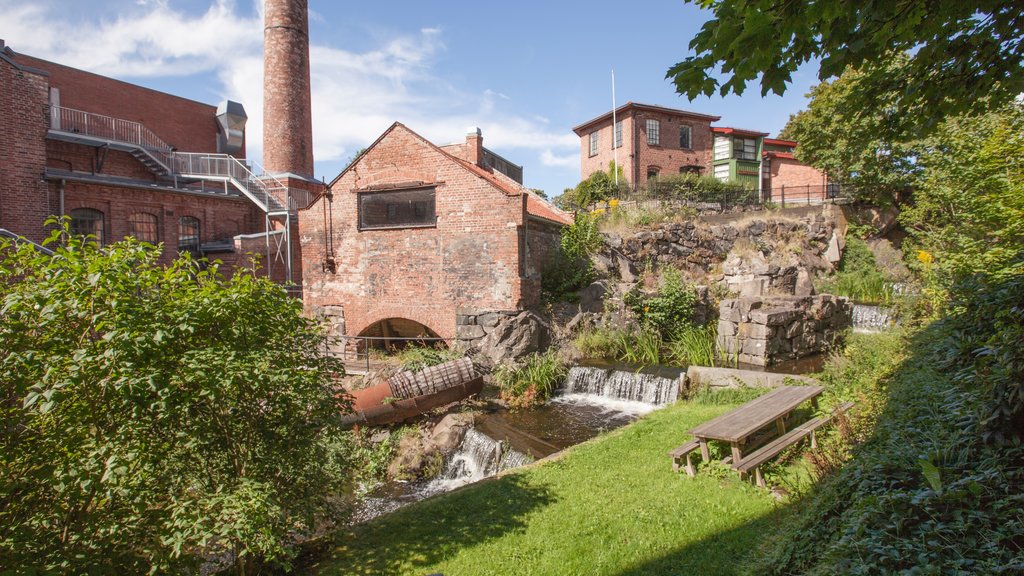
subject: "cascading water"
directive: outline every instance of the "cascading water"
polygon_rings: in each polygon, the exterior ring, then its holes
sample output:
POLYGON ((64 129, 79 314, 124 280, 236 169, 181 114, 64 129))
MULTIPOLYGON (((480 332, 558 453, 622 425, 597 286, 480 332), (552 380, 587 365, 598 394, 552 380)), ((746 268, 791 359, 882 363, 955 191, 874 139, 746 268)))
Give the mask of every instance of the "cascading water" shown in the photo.
POLYGON ((862 332, 875 332, 889 329, 894 323, 890 309, 872 305, 854 304, 852 315, 852 326, 855 331, 862 332))
POLYGON ((563 390, 563 395, 573 395, 580 394, 596 396, 618 401, 637 402, 658 406, 674 402, 677 398, 679 389, 678 380, 649 374, 591 367, 576 366, 569 370, 563 390))
POLYGON ((358 523, 391 512, 405 505, 479 481, 505 470, 522 466, 531 462, 532 458, 507 446, 470 427, 456 451, 449 455, 441 472, 434 478, 429 481, 392 485, 389 494, 364 497, 359 508, 353 516, 352 523, 358 523))

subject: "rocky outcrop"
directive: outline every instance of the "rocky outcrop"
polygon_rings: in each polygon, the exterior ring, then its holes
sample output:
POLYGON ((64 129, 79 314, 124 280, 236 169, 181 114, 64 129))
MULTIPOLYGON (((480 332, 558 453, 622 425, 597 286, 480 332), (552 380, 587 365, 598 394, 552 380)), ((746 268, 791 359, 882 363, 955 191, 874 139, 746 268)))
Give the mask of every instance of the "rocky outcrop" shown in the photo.
POLYGON ((852 304, 848 299, 825 294, 807 297, 785 296, 766 296, 725 300, 720 303, 717 346, 720 354, 734 358, 743 363, 766 366, 787 360, 792 360, 824 352, 840 340, 844 331, 851 326, 852 304))
POLYGON ((508 361, 516 361, 529 354, 542 350, 549 342, 550 336, 547 324, 542 318, 532 311, 499 311, 475 312, 463 310, 457 316, 457 336, 460 346, 471 352, 476 352, 493 365, 508 361))
POLYGON ((433 476, 438 472, 445 455, 454 452, 459 446, 466 433, 474 424, 474 416, 468 412, 447 415, 428 431, 424 430, 419 434, 410 434, 401 439, 389 467, 388 472, 390 479, 409 480, 433 476))

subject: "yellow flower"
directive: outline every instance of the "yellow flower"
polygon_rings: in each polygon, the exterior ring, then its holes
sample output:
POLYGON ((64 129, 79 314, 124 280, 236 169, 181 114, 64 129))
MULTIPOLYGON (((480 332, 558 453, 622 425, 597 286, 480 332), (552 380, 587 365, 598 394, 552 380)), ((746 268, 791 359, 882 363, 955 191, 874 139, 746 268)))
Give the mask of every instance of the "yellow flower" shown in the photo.
POLYGON ((590 212, 593 214, 598 215, 605 213, 605 209, 603 208, 596 208, 590 212))
POLYGON ((920 262, 924 264, 929 265, 934 261, 934 257, 928 252, 924 250, 917 250, 917 258, 920 262))
POLYGON ((613 198, 609 200, 608 204, 610 209, 614 209, 618 206, 619 202, 618 198, 613 198))

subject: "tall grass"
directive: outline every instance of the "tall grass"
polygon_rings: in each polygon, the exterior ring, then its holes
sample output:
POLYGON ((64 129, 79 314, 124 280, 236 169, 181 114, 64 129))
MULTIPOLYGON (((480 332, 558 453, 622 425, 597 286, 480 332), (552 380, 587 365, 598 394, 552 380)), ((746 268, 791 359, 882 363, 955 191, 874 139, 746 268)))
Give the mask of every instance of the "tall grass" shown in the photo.
POLYGON ((515 365, 502 365, 494 372, 494 379, 501 391, 500 396, 511 408, 524 408, 544 403, 564 380, 568 368, 553 348, 544 353, 527 356, 522 363, 515 365))
POLYGON ((667 356, 674 364, 683 365, 714 366, 717 360, 716 345, 717 329, 714 324, 702 327, 688 327, 677 333, 674 339, 667 344, 668 351, 667 356))
POLYGON ((649 365, 661 364, 661 349, 663 343, 660 334, 650 331, 643 331, 635 333, 619 333, 619 359, 629 363, 649 365))

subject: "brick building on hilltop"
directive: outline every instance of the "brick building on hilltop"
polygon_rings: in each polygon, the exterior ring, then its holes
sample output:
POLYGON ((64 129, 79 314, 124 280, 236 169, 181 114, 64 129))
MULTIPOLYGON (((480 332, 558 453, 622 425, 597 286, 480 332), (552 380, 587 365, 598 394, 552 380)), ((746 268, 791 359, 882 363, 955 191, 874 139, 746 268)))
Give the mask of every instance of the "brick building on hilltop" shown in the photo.
POLYGON ((779 202, 781 191, 787 187, 794 191, 789 200, 798 202, 824 199, 829 189, 827 177, 819 171, 796 160, 793 153, 798 143, 767 138, 768 133, 737 128, 712 126, 720 117, 658 106, 631 102, 576 126, 573 130, 580 139, 581 180, 598 171, 608 170, 613 161, 617 162, 624 178, 636 188, 643 188, 649 179, 670 174, 691 173, 740 184, 749 189, 763 190, 762 200, 779 202))
POLYGON ((520 310, 540 304, 540 270, 557 241, 561 226, 571 223, 571 217, 531 194, 522 185, 489 164, 496 155, 483 147, 483 138, 478 129, 471 129, 464 143, 438 147, 400 123, 394 124, 329 184, 329 192, 300 213, 304 279, 304 300, 308 312, 328 316, 337 335, 387 337, 456 336, 457 314, 520 310))

